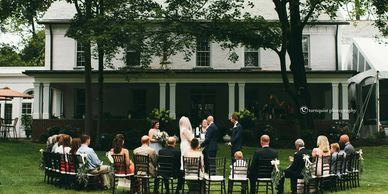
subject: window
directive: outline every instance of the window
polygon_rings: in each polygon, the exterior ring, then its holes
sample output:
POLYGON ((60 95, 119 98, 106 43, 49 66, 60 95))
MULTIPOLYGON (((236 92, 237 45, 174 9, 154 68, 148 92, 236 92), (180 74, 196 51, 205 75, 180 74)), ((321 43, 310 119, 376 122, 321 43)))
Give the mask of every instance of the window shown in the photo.
POLYGON ((31 115, 32 113, 32 103, 22 103, 22 115, 31 115))
POLYGON ((359 72, 363 72, 364 70, 365 60, 363 55, 361 54, 359 54, 359 63, 358 61, 359 69, 358 67, 359 72))
POLYGON ((12 124, 12 104, 5 104, 4 118, 5 124, 12 124))
POLYGON ((126 65, 129 66, 140 66, 140 52, 136 50, 132 49, 128 49, 126 52, 126 65))
POLYGON ((75 109, 74 118, 78 119, 82 119, 84 117, 85 111, 85 90, 83 89, 76 89, 75 104, 75 109))
POLYGON ((77 67, 84 67, 86 62, 85 51, 86 50, 84 45, 80 42, 77 42, 77 50, 76 52, 77 56, 76 63, 77 67))
POLYGON ((309 55, 309 51, 310 45, 309 36, 303 36, 302 39, 302 47, 304 59, 304 65, 307 67, 311 66, 310 65, 309 55))
POLYGON ((245 48, 244 57, 244 61, 245 67, 258 67, 259 65, 259 49, 247 48, 245 48))
POLYGON ((199 67, 210 67, 210 44, 208 39, 203 38, 202 38, 197 39, 196 47, 197 46, 196 51, 197 49, 196 58, 196 65, 199 67))

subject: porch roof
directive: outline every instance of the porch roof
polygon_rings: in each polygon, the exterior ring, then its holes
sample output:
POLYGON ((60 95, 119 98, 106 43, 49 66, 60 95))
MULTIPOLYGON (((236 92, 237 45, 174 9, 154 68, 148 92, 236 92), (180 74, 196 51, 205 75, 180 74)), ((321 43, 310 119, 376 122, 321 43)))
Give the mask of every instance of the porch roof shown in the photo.
MULTIPOLYGON (((245 68, 233 70, 227 69, 196 68, 192 69, 167 70, 161 69, 131 69, 126 71, 118 70, 106 70, 104 73, 106 83, 129 83, 127 82, 144 83, 172 82, 181 83, 221 83, 234 82, 257 83, 282 83, 281 72, 279 71, 268 71, 256 69, 251 69, 245 68)), ((25 74, 34 77, 36 82, 55 83, 83 83, 84 77, 84 70, 28 70, 23 73, 25 74)), ((336 83, 345 82, 357 72, 347 70, 345 71, 307 71, 306 75, 309 83, 336 83)), ((93 70, 92 73, 93 82, 97 83, 98 70, 93 70)), ((291 83, 292 81, 292 76, 291 72, 287 72, 291 83)))

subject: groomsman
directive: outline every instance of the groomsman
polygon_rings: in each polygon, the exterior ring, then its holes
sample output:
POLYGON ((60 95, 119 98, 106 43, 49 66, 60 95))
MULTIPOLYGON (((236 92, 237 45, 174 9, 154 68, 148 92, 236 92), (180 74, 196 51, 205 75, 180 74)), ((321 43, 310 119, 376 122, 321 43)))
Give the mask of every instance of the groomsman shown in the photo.
POLYGON ((242 130, 243 130, 242 126, 238 121, 238 117, 236 113, 233 113, 231 116, 230 121, 233 125, 232 133, 231 138, 229 145, 230 147, 231 145, 231 153, 232 163, 236 162, 235 161, 234 154, 238 151, 242 151, 242 144, 243 140, 242 135, 242 130))
POLYGON ((204 142, 201 145, 201 147, 204 147, 203 153, 204 155, 205 171, 207 172, 209 165, 209 160, 210 156, 212 158, 216 157, 217 151, 217 147, 218 131, 218 127, 215 125, 213 116, 208 116, 207 120, 209 125, 206 133, 204 142))

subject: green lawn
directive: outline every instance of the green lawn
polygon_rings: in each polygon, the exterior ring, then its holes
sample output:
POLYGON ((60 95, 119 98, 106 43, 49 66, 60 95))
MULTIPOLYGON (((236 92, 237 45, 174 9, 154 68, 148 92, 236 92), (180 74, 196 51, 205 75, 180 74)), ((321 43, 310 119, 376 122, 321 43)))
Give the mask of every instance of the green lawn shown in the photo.
MULTIPOLYGON (((39 150, 45 146, 41 144, 32 143, 28 141, 5 141, 0 141, 0 193, 16 193, 20 194, 27 193, 58 193, 62 194, 71 193, 110 193, 110 191, 100 191, 78 192, 72 190, 68 190, 49 185, 43 182, 43 171, 39 169, 39 165, 41 156, 39 150)), ((353 193, 351 194, 364 193, 388 193, 388 177, 386 173, 388 173, 388 146, 381 146, 377 147, 367 147, 363 148, 364 158, 364 172, 361 176, 361 187, 344 192, 338 192, 338 194, 353 193)), ((280 149, 279 154, 282 168, 286 168, 289 164, 287 161, 288 156, 293 154, 294 150, 280 149)), ((220 145, 218 155, 229 157, 230 155, 229 150, 225 145, 220 145)), ((244 155, 250 157, 255 149, 253 148, 244 148, 244 155)), ((104 152, 98 152, 100 158, 107 162, 104 152)), ((289 191, 289 182, 285 182, 286 191, 289 191)))

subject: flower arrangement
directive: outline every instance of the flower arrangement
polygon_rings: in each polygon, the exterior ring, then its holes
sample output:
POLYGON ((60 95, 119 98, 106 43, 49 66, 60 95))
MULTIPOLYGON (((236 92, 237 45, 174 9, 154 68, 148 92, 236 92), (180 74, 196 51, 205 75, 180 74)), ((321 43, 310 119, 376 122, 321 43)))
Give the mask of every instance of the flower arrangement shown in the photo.
POLYGON ((279 169, 280 161, 276 159, 277 160, 273 160, 272 159, 271 164, 274 165, 274 169, 272 173, 272 182, 276 187, 278 186, 280 181, 283 177, 285 174, 283 170, 279 169))
POLYGON ((304 153, 303 159, 305 162, 305 168, 303 168, 302 172, 301 172, 303 176, 304 180, 304 184, 307 185, 312 179, 313 164, 312 164, 310 160, 310 156, 305 154, 304 153))
POLYGON ((167 140, 169 136, 167 132, 163 131, 159 133, 155 133, 153 136, 153 140, 154 139, 164 147, 166 146, 167 140))

